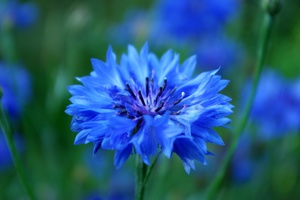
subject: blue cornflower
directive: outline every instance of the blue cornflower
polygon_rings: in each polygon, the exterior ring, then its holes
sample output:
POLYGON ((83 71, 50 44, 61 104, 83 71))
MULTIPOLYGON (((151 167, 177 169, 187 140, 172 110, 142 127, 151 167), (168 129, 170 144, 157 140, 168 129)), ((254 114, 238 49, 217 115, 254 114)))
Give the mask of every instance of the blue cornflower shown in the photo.
POLYGON ((115 25, 114 25, 108 29, 107 33, 107 37, 109 38, 113 38, 115 43, 118 45, 123 45, 129 41, 132 42, 137 41, 142 38, 146 38, 146 36, 148 33, 150 24, 148 20, 146 11, 142 10, 131 10, 126 13, 126 14, 122 23, 115 25), (118 37, 120 32, 122 32, 122 37, 118 37))
POLYGON ((251 118, 252 120, 259 130, 259 134, 260 138, 265 139, 269 139, 275 137, 281 136, 287 133, 297 133, 300 129, 300 120, 299 122, 300 114, 300 79, 296 80, 289 80, 283 77, 282 75, 275 71, 270 69, 267 69, 263 71, 258 88, 255 100, 253 106, 251 114, 251 118))
POLYGON ((229 22, 238 11, 239 5, 238 1, 234 0, 229 0, 225 1, 221 0, 200 0, 175 0, 177 1, 169 0, 159 1, 157 8, 157 26, 159 26, 159 36, 163 30, 168 36, 173 36, 178 39, 184 39, 198 38, 204 35, 209 35, 218 33, 223 30, 227 22, 229 22))
POLYGON ((10 153, 8 148, 3 134, 1 128, 0 129, 0 169, 4 168, 11 165, 12 163, 12 161, 10 153))
POLYGON ((197 46, 195 51, 197 55, 197 62, 202 68, 207 69, 211 69, 215 67, 216 66, 221 66, 223 71, 224 70, 231 68, 229 67, 236 66, 242 59, 242 49, 238 44, 231 40, 225 37, 215 37, 211 38, 209 37, 204 40, 197 46))
POLYGON ((3 91, 3 95, 1 103, 2 103, 3 107, 8 113, 11 118, 14 119, 19 117, 25 105, 29 101, 31 94, 31 83, 30 76, 26 69, 19 65, 5 64, 7 63, 0 62, 0 86, 3 91))
POLYGON ((243 134, 239 140, 239 143, 232 159, 231 164, 231 172, 233 180, 238 183, 244 183, 249 181, 254 173, 255 169, 255 162, 252 157, 252 151, 254 147, 254 145, 249 136, 249 133, 245 133, 247 134, 243 134))
POLYGON ((175 54, 169 49, 159 60, 153 53, 148 53, 148 45, 145 44, 139 54, 133 46, 128 45, 128 55, 123 54, 119 65, 111 47, 107 51, 106 62, 96 59, 91 60, 94 69, 89 76, 77 78, 84 85, 72 85, 67 88, 72 95, 70 99, 72 104, 67 107, 66 113, 72 116, 71 129, 78 133, 75 140, 75 144, 94 142, 94 154, 100 149, 115 150, 115 165, 119 169, 132 153, 139 154, 145 164, 150 165, 150 157, 156 154, 159 148, 169 159, 173 152, 180 157, 188 174, 194 167, 194 160, 206 164, 205 155, 210 154, 206 147, 206 141, 219 145, 223 145, 222 139, 212 128, 218 126, 224 126, 231 121, 225 117, 232 113, 232 106, 229 102, 230 98, 218 93, 228 84, 228 80, 221 80, 220 76, 216 75, 217 70, 202 73, 193 78, 192 77, 196 62, 195 56, 188 59, 180 66, 179 61, 179 55, 175 54))
MULTIPOLYGON (((13 163, 12 157, 8 147, 3 133, 0 126, 0 171, 4 170, 11 167, 13 163)), ((23 151, 24 145, 23 141, 20 135, 16 134, 14 136, 14 140, 16 147, 20 154, 23 151)))
POLYGON ((38 14, 38 10, 37 6, 33 3, 21 3, 17 1, 19 0, 10 0, 10 1, 2 3, 0 3, 0 27, 4 25, 6 26, 6 25, 23 28, 27 27, 34 23, 37 19, 38 14))

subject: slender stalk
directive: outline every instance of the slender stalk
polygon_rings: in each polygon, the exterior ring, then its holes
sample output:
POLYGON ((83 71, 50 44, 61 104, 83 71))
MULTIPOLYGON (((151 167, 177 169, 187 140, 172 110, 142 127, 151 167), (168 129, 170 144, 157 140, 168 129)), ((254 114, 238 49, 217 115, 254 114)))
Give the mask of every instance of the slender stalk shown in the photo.
POLYGON ((151 165, 147 171, 146 176, 145 176, 143 184, 146 186, 148 180, 155 165, 157 161, 159 156, 160 156, 160 152, 156 157, 151 165))
POLYGON ((264 17, 260 41, 258 47, 257 61, 256 63, 251 92, 250 97, 247 102, 246 107, 240 122, 234 132, 233 138, 228 150, 223 161, 218 173, 209 186, 206 193, 205 199, 215 199, 217 192, 220 187, 230 163, 230 161, 237 146, 239 138, 245 127, 247 123, 253 102, 255 97, 256 92, 264 62, 267 51, 268 45, 270 39, 270 35, 274 22, 274 16, 267 13, 264 17))
MULTIPOLYGON (((0 26, 0 50, 2 54, 3 58, 6 62, 12 62, 16 60, 15 47, 14 43, 15 43, 11 33, 11 27, 9 27, 2 25, 2 29, 0 26)), ((1 23, 0 25, 1 27, 1 23)))
POLYGON ((143 200, 144 194, 145 185, 144 181, 146 176, 147 169, 147 165, 145 164, 140 156, 141 155, 137 155, 136 162, 136 184, 135 199, 138 200, 143 200))
POLYGON ((36 199, 30 186, 26 178, 22 167, 21 164, 20 158, 17 151, 14 141, 13 136, 13 132, 3 108, 2 107, 1 101, 2 95, 2 91, 0 87, 0 127, 3 133, 4 133, 5 139, 8 145, 9 150, 11 154, 16 170, 26 191, 28 195, 31 200, 35 200, 36 199))

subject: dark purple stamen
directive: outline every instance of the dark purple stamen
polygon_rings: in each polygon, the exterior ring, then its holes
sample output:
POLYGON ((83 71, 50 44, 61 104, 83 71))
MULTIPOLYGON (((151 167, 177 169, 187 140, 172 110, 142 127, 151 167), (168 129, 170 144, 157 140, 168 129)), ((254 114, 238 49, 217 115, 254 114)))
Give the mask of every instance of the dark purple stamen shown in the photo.
POLYGON ((136 96, 133 92, 129 84, 127 83, 126 82, 126 87, 128 87, 124 90, 127 90, 132 96, 136 101, 136 96))
POLYGON ((171 112, 171 115, 179 115, 181 112, 181 110, 175 112, 171 112))
POLYGON ((124 106, 119 104, 115 104, 114 106, 113 104, 113 108, 118 109, 124 109, 126 107, 124 106))
POLYGON ((129 115, 127 112, 127 118, 132 119, 134 119, 136 117, 129 115))
POLYGON ((162 94, 166 87, 167 83, 167 79, 165 77, 163 85, 160 87, 155 99, 155 103, 157 103, 159 97, 163 95, 162 94))
POLYGON ((155 112, 157 112, 162 109, 165 104, 165 102, 163 101, 161 102, 159 107, 155 109, 155 112))
POLYGON ((181 109, 175 112, 176 111, 172 112, 171 111, 171 115, 178 115, 188 106, 184 105, 181 109))
POLYGON ((132 98, 128 98, 120 99, 114 102, 113 108, 117 110, 116 115, 120 115, 128 118, 133 120, 140 121, 143 115, 154 115, 158 114, 161 115, 167 111, 165 110, 170 110, 172 115, 178 115, 184 110, 186 106, 179 110, 172 106, 179 104, 183 99, 186 93, 182 92, 180 97, 176 98, 172 97, 177 89, 177 87, 170 88, 170 85, 168 88, 167 85, 168 85, 167 78, 164 78, 162 85, 159 87, 154 83, 154 71, 151 77, 146 77, 145 82, 144 89, 137 90, 136 87, 140 87, 140 85, 135 87, 127 83, 126 84, 125 90, 129 92, 132 98))
POLYGON ((181 102, 181 101, 183 98, 185 94, 186 93, 182 92, 181 97, 174 102, 174 105, 176 105, 181 102))
POLYGON ((167 83, 167 79, 165 78, 164 77, 164 82, 162 88, 162 90, 163 92, 166 87, 167 83))
POLYGON ((169 94, 169 96, 172 96, 173 94, 177 89, 177 87, 174 87, 169 94))
POLYGON ((116 113, 119 115, 122 115, 127 113, 127 110, 125 109, 123 110, 122 110, 116 113))
POLYGON ((157 103, 159 97, 161 96, 162 92, 162 87, 160 87, 155 99, 155 103, 157 103))
POLYGON ((138 91, 139 98, 141 101, 144 107, 145 106, 146 106, 144 99, 142 95, 141 90, 138 91))

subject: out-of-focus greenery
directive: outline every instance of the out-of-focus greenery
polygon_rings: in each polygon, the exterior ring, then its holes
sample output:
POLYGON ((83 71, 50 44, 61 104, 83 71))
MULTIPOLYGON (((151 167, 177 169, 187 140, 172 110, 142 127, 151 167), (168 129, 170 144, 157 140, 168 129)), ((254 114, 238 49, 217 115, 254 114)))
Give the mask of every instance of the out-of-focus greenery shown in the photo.
MULTIPOLYGON (((28 69, 32 79, 32 97, 22 114, 20 122, 13 127, 22 140, 21 157, 26 176, 39 199, 100 199, 118 193, 132 198, 134 191, 134 156, 119 170, 115 170, 113 164, 113 152, 101 151, 96 156, 92 156, 92 144, 76 146, 72 145, 76 134, 71 132, 69 128, 71 117, 64 113, 70 96, 65 87, 77 83, 75 78, 89 74, 91 70, 90 57, 105 60, 107 47, 111 44, 119 59, 130 43, 139 49, 145 41, 149 42, 150 49, 160 55, 170 47, 180 53, 182 61, 190 55, 189 46, 171 43, 160 46, 145 33, 151 28, 150 22, 155 16, 155 1, 122 0, 56 1, 46 1, 38 0, 34 1, 39 9, 37 22, 30 27, 19 29, 12 29, 8 32, 12 38, 16 55, 11 62, 21 63, 28 69), (124 37, 130 30, 120 28, 112 33, 116 26, 125 22, 126 16, 135 10, 144 10, 145 21, 141 21, 133 37, 124 37)), ((233 169, 229 171, 218 195, 218 199, 297 199, 300 195, 300 168, 300 141, 299 132, 266 141, 254 142, 260 134, 250 122, 246 132, 254 141, 248 153, 241 156, 250 159, 252 164, 246 168, 250 171, 249 177, 241 180, 235 178, 233 169)), ((170 159, 161 158, 154 169, 146 190, 145 199, 199 199, 214 177, 230 142, 232 136, 229 129, 217 129, 226 145, 222 147, 208 144, 208 149, 217 155, 207 157, 207 166, 197 164, 196 169, 189 176, 185 173, 180 159, 174 156, 170 159)), ((242 60, 238 66, 234 66, 223 77, 231 81, 224 93, 232 98, 235 113, 230 117, 234 126, 242 111, 241 100, 245 80, 251 78, 256 57, 256 47, 262 20, 263 12, 259 1, 243 0, 241 4, 239 14, 226 28, 226 34, 243 48, 242 60)), ((300 19, 297 14, 300 2, 294 1, 284 1, 283 7, 276 21, 272 34, 271 42, 265 65, 276 70, 288 79, 300 78, 300 19)), ((28 199, 12 165, 0 170, 0 199, 28 199)), ((199 65, 198 72, 202 71, 199 65)), ((0 55, 1 60, 6 59, 0 55)))

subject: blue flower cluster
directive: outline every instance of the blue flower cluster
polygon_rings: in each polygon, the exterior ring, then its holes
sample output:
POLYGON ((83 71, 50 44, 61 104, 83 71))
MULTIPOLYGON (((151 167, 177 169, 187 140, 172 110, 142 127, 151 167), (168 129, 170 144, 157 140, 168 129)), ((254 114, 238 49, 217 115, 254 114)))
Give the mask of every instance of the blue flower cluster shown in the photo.
POLYGON ((37 19, 38 14, 38 10, 36 5, 32 3, 21 3, 16 0, 10 0, 7 2, 1 2, 0 5, 0 28, 5 25, 6 27, 6 25, 23 28, 27 27, 34 23, 37 19))
POLYGON ((161 44, 168 42, 176 44, 181 43, 184 45, 188 45, 191 53, 196 54, 198 59, 197 62, 203 69, 213 69, 217 67, 222 67, 222 70, 229 69, 229 66, 233 66, 240 62, 242 48, 235 42, 229 39, 226 35, 226 26, 239 12, 240 4, 235 0, 227 0, 229 1, 216 0, 212 1, 208 0, 197 1, 199 0, 180 0, 176 1, 164 0, 158 3, 156 10, 156 18, 152 32, 153 38, 161 44))
POLYGON ((211 128, 219 126, 224 126, 231 121, 225 117, 232 113, 232 106, 229 102, 231 98, 218 93, 227 85, 229 81, 221 79, 216 70, 202 73, 193 78, 193 73, 196 63, 194 56, 186 60, 183 64, 179 64, 179 56, 169 50, 159 59, 152 53, 148 53, 148 45, 145 44, 139 54, 133 46, 128 45, 128 54, 123 54, 119 65, 111 47, 107 52, 106 62, 96 59, 91 60, 94 69, 89 76, 77 78, 84 85, 72 85, 67 88, 72 96, 69 101, 73 102, 66 108, 66 113, 72 116, 71 129, 78 133, 75 140, 75 144, 84 144, 94 142, 94 154, 100 149, 115 150, 115 164, 117 168, 121 167, 132 153, 140 155, 146 164, 150 165, 150 156, 156 155, 159 149, 169 159, 174 152, 180 157, 187 173, 194 168, 194 160, 206 164, 205 155, 211 154, 206 147, 206 142, 223 145, 222 138, 211 128))
POLYGON ((243 134, 239 140, 239 143, 233 157, 231 161, 231 167, 230 172, 231 170, 231 176, 235 182, 239 184, 248 182, 253 176, 256 167, 255 162, 252 157, 252 151, 254 147, 254 145, 249 133, 245 133, 247 134, 243 134))
POLYGON ((179 0, 175 1, 169 0, 163 0, 158 2, 158 9, 159 23, 161 28, 165 30, 168 35, 172 35, 180 39, 195 39, 200 38, 206 35, 214 35, 218 34, 223 31, 224 27, 232 18, 237 12, 239 5, 238 1, 234 0, 229 0, 225 1, 219 0, 200 0, 179 0))
POLYGON ((19 117, 25 105, 29 100, 31 96, 31 84, 30 75, 24 67, 17 65, 0 62, 0 86, 3 90, 2 105, 12 119, 15 119, 19 117))
MULTIPOLYGON (((13 161, 8 147, 2 131, 0 127, 0 172, 5 170, 6 169, 10 168, 13 163, 13 161)), ((16 134, 14 136, 14 141, 18 152, 21 153, 22 153, 24 146, 23 138, 20 135, 16 134)))
POLYGON ((10 155, 9 149, 8 148, 3 134, 1 130, 0 128, 0 170, 4 168, 7 168, 5 167, 11 165, 12 161, 12 159, 10 155))
POLYGON ((225 71, 231 68, 242 60, 242 48, 236 43, 227 38, 226 38, 219 36, 220 37, 206 38, 204 41, 200 42, 195 51, 197 54, 197 62, 202 68, 207 69, 211 69, 215 67, 220 67, 222 68, 220 69, 225 71))
POLYGON ((259 129, 259 137, 264 139, 268 139, 286 134, 287 133, 297 133, 300 129, 300 97, 299 93, 300 89, 300 79, 294 80, 294 81, 286 79, 276 72, 270 69, 266 69, 262 74, 251 114, 252 121, 256 124, 259 129))
POLYGON ((108 38, 116 44, 121 46, 126 45, 129 43, 132 43, 139 40, 143 40, 144 41, 148 36, 148 32, 151 26, 147 15, 147 12, 143 10, 131 10, 126 13, 126 14, 124 18, 124 21, 120 23, 113 26, 109 27, 106 34, 108 38), (122 37, 120 37, 120 32, 122 32, 122 37))

